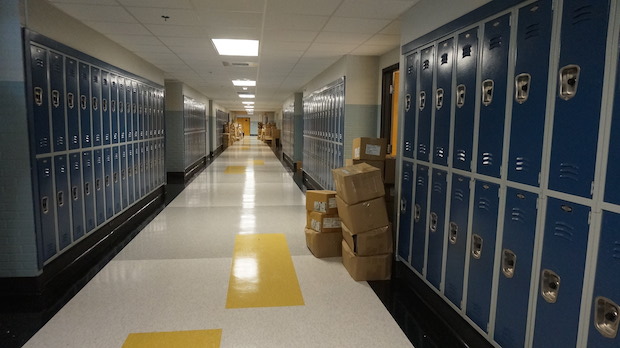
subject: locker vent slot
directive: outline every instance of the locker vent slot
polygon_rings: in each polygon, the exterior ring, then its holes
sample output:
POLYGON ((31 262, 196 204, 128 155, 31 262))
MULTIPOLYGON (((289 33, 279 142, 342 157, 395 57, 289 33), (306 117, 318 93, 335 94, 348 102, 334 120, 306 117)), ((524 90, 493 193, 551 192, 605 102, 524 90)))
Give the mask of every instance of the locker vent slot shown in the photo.
POLYGON ((419 95, 419 109, 422 110, 425 108, 426 95, 425 91, 421 91, 419 95))
POLYGON ((472 237, 471 253, 473 258, 478 259, 482 258, 481 257, 483 244, 483 239, 480 235, 476 234, 475 233, 472 237))
POLYGON ((418 145, 418 150, 419 154, 427 154, 427 148, 426 144, 420 143, 418 145))
POLYGON ((467 155, 465 150, 457 150, 456 152, 456 156, 457 160, 461 162, 465 162, 467 158, 467 155))
POLYGON ((494 84, 494 80, 488 79, 482 82, 482 101, 485 106, 491 105, 493 98, 494 84))
POLYGON ((530 87, 531 81, 531 74, 523 73, 516 76, 515 81, 515 99, 517 103, 522 104, 528 100, 530 87))
POLYGON ((506 278, 513 278, 514 276, 516 264, 516 254, 510 250, 508 249, 504 249, 502 255, 502 272, 506 278))
MULTIPOLYGON (((52 64, 52 69, 54 72, 61 73, 62 71, 62 65, 57 63, 53 63, 55 64, 52 64)), ((54 56, 56 62, 56 59, 58 59, 62 60, 62 57, 56 56, 55 57, 54 56)))
POLYGON ((541 281, 541 295, 545 301, 552 304, 556 302, 558 297, 561 283, 560 277, 554 272, 545 268, 542 272, 541 281))
POLYGON ((618 305, 611 300, 600 296, 595 299, 595 305, 594 324, 598 332, 605 337, 612 339, 616 338, 618 331, 620 320, 619 316, 620 308, 618 305))
POLYGON ((463 190, 459 189, 456 189, 453 196, 453 199, 456 200, 463 202, 465 201, 464 197, 465 197, 463 190))
POLYGON ((445 151, 444 147, 437 147, 435 150, 435 156, 438 158, 444 158, 445 156, 445 151))
POLYGON ((502 47, 502 43, 503 39, 502 36, 496 36, 498 37, 494 37, 489 40, 489 46, 490 50, 494 50, 493 49, 502 47))
POLYGON ((424 70, 428 70, 430 67, 430 61, 428 60, 424 60, 422 64, 422 69, 424 70))
POLYGON ((454 222, 450 222, 450 228, 449 239, 450 243, 454 245, 455 244, 457 243, 458 233, 458 225, 454 222))
POLYGON ((464 105, 465 101, 466 88, 465 85, 461 84, 462 85, 457 86, 457 98, 456 102, 458 107, 460 108, 464 105))
POLYGON ((417 223, 420 221, 421 215, 421 207, 419 204, 415 204, 414 209, 414 222, 417 223))
POLYGON ((592 6, 590 5, 586 5, 580 7, 573 11, 572 22, 573 25, 576 25, 586 21, 594 20, 594 16, 592 10, 592 6))
POLYGON ((442 108, 443 104, 444 95, 444 91, 442 88, 438 88, 436 92, 436 109, 438 110, 442 108))
POLYGON ((523 211, 521 209, 517 208, 513 208, 511 214, 511 220, 516 222, 525 223, 527 222, 527 217, 523 211))
POLYGON ((462 58, 465 58, 471 56, 472 50, 472 45, 464 45, 462 49, 462 58))
POLYGON ((579 168, 577 165, 566 163, 562 163, 561 162, 559 171, 560 177, 560 178, 565 179, 574 180, 572 181, 578 182, 579 181, 580 173, 579 168))
MULTIPOLYGON (((36 66, 38 66, 40 68, 44 68, 45 66, 45 62, 44 60, 40 58, 36 58, 35 61, 36 66)), ((37 52, 41 52, 41 50, 37 50, 37 52)))
POLYGON ((438 220, 438 216, 435 212, 431 212, 430 217, 430 231, 432 232, 436 232, 437 230, 438 220))
POLYGON ((448 63, 448 55, 449 54, 445 53, 441 55, 440 64, 443 65, 448 63))
POLYGON ((559 76, 559 96, 564 100, 568 100, 572 98, 576 95, 579 81, 580 67, 576 65, 568 65, 560 69, 559 76))
POLYGON ((555 223, 554 232, 554 236, 561 238, 562 238, 571 242, 573 241, 574 233, 573 234, 574 228, 574 227, 562 222, 557 222, 555 223))
POLYGON ((443 193, 443 186, 439 183, 435 183, 433 186, 433 191, 437 193, 443 193))
POLYGON ((483 198, 479 200, 478 204, 478 208, 482 210, 489 211, 490 211, 490 207, 491 205, 490 201, 485 198, 483 198))
POLYGON ((525 40, 527 40, 540 36, 540 24, 538 23, 534 23, 536 24, 531 24, 526 27, 525 36, 525 40))
POLYGON ((486 166, 492 165, 493 163, 493 154, 489 152, 485 152, 482 156, 482 164, 486 166))

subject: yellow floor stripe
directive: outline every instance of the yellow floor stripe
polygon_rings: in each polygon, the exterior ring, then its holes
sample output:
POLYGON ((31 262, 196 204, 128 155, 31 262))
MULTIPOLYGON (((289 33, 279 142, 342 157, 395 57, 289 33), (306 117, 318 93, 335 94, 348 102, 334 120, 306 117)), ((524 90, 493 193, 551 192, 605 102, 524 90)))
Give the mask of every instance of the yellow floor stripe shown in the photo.
POLYGON ((265 160, 254 160, 253 163, 255 165, 263 165, 265 164, 264 161, 265 160))
POLYGON ((123 348, 220 348, 222 329, 214 329, 212 330, 198 330, 188 331, 166 332, 138 333, 130 333, 122 347, 123 348))
POLYGON ((250 150, 250 147, 248 146, 244 146, 240 147, 240 150, 250 150))
POLYGON ((253 234, 251 235, 237 235, 236 237, 228 291, 226 308, 275 307, 304 305, 304 301, 284 234, 253 234))
POLYGON ((226 174, 242 174, 246 172, 246 166, 227 166, 227 167, 224 172, 226 174))

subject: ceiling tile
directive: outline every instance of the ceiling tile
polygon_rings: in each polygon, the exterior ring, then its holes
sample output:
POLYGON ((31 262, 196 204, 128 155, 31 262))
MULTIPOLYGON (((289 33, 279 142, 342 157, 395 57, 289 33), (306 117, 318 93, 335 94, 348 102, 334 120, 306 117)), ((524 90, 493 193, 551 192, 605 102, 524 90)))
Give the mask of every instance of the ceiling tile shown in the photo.
POLYGON ((176 0, 172 1, 168 0, 116 0, 122 5, 132 7, 158 8, 177 9, 192 9, 193 7, 189 0, 176 0))
POLYGON ((96 5, 118 5, 118 4, 116 0, 50 0, 48 1, 53 4, 64 3, 75 4, 96 5))
POLYGON ((157 37, 150 35, 143 35, 109 34, 105 36, 107 36, 114 41, 115 41, 126 47, 127 47, 131 50, 130 46, 135 45, 139 46, 148 45, 158 45, 162 43, 157 37))
POLYGON ((291 30, 265 29, 265 32, 262 38, 266 41, 283 42, 304 42, 308 43, 313 41, 319 32, 313 31, 299 31, 291 30))
POLYGON ((127 7, 127 10, 140 22, 144 24, 168 24, 175 25, 196 26, 201 25, 201 21, 195 11, 190 9, 164 9, 156 8, 134 7, 127 7), (169 18, 162 18, 162 16, 168 16, 169 18))
POLYGON ((356 46, 362 43, 372 37, 372 34, 358 33, 350 33, 328 32, 321 32, 316 39, 314 43, 329 43, 345 45, 354 45, 356 46))
POLYGON ((271 12, 292 14, 311 15, 332 15, 339 5, 339 1, 329 0, 296 1, 286 0, 269 0, 266 11, 271 12))
POLYGON ((54 4, 63 11, 83 22, 90 21, 103 21, 101 20, 124 23, 136 23, 135 18, 123 8, 121 6, 99 5, 93 5, 61 3, 54 4))
POLYGON ((146 24, 146 28, 154 35, 164 37, 176 37, 197 38, 201 38, 206 36, 206 31, 203 27, 199 26, 183 26, 167 24, 146 24))
POLYGON ((198 11, 204 10, 211 11, 215 10, 220 11, 251 12, 255 12, 262 13, 264 9, 265 5, 265 0, 228 0, 224 1, 220 0, 190 0, 198 11))
POLYGON ((344 0, 343 4, 338 9, 335 13, 336 16, 343 17, 371 18, 392 19, 396 18, 405 11, 414 5, 420 0, 383 0, 379 1, 373 0, 344 0))
POLYGON ((88 21, 86 24, 97 31, 104 34, 118 34, 141 35, 148 35, 152 34, 142 25, 137 23, 126 23, 110 22, 88 21))
POLYGON ((270 12, 266 15, 265 28, 272 29, 300 30, 303 31, 320 31, 325 25, 330 17, 327 16, 323 16, 279 13, 270 12))
POLYGON ((262 26, 263 18, 262 14, 237 12, 208 11, 208 12, 200 14, 201 24, 211 28, 215 28, 222 27, 227 28, 232 27, 253 28, 259 31, 262 26))
POLYGON ((383 29, 390 24, 391 20, 381 19, 355 18, 336 17, 331 17, 324 29, 324 31, 333 32, 362 33, 366 33, 373 34, 383 29))

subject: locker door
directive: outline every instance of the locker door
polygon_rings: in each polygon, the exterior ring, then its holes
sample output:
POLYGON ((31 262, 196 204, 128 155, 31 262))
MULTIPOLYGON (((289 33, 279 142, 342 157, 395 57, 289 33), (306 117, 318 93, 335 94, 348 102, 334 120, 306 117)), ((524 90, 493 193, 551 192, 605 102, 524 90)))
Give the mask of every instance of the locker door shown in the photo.
POLYGON ((503 16, 485 23, 483 48, 481 65, 482 73, 482 97, 480 113, 480 120, 477 163, 477 172, 483 174, 499 178, 502 159, 506 102, 508 59, 510 40, 510 25, 511 15, 507 14, 503 16))
POLYGON ((423 161, 429 162, 430 142, 432 113, 433 105, 433 78, 435 61, 434 54, 434 45, 422 50, 420 54, 421 55, 419 72, 420 70, 420 89, 417 96, 417 106, 419 110, 417 146, 417 159, 423 161))
POLYGON ((122 209, 121 186, 121 175, 120 150, 118 146, 114 146, 112 150, 112 179, 114 203, 113 205, 114 209, 114 214, 118 214, 122 209))
POLYGON ((52 165, 52 158, 42 158, 37 160, 37 176, 38 186, 37 211, 39 218, 39 224, 38 229, 42 247, 41 252, 43 263, 57 253, 56 227, 56 211, 54 193, 54 183, 52 174, 53 170, 52 165))
POLYGON ((93 155, 91 151, 84 151, 82 154, 82 167, 83 189, 84 205, 85 227, 85 234, 95 229, 97 225, 96 220, 95 189, 94 168, 93 155))
MULTIPOLYGON (((405 91, 404 100, 404 116, 403 139, 403 157, 414 159, 415 137, 416 130, 415 125, 416 107, 415 99, 417 95, 417 76, 418 62, 419 58, 417 53, 412 53, 406 57, 406 74, 404 84, 405 91)), ((343 125, 341 122, 341 128, 343 125)))
POLYGON ((606 37, 609 12, 609 1, 572 0, 564 3, 562 18, 559 80, 558 93, 555 104, 555 115, 554 119, 549 184, 549 189, 585 197, 592 197, 591 189, 594 177, 602 94, 602 83, 604 76, 606 37))
POLYGON ((132 122, 133 140, 135 141, 139 140, 139 121, 138 123, 139 117, 138 108, 139 100, 138 87, 137 82, 133 81, 131 82, 132 88, 131 98, 132 102, 132 122))
POLYGON ((100 225, 104 223, 106 219, 105 192, 105 162, 103 150, 96 150, 93 152, 94 158, 94 162, 93 166, 94 172, 95 194, 95 206, 97 225, 100 225))
POLYGON ((524 347, 527 321, 533 251, 536 231, 537 209, 538 195, 513 188, 508 188, 506 195, 506 208, 504 218, 503 240, 502 245, 501 263, 495 266, 500 268, 494 340, 505 348, 515 348, 524 347))
POLYGON ((413 184, 414 180, 413 163, 404 161, 402 163, 402 169, 401 186, 400 190, 401 194, 400 203, 400 209, 398 231, 398 254, 403 261, 410 263, 411 237, 411 221, 414 205, 412 197, 413 193, 413 184))
POLYGON ((35 154, 41 154, 52 152, 51 143, 51 129, 49 111, 48 68, 48 53, 46 49, 31 44, 30 49, 31 62, 30 63, 33 99, 32 98, 33 119, 35 143, 35 154))
POLYGON ((119 103, 118 84, 118 79, 116 75, 110 74, 110 101, 111 123, 111 141, 114 145, 119 143, 119 124, 118 107, 119 103))
POLYGON ((73 241, 76 241, 84 235, 84 212, 83 205, 84 201, 83 192, 82 168, 81 153, 74 153, 69 156, 69 162, 70 194, 71 206, 73 233, 73 241))
POLYGON ((121 188, 121 208, 124 209, 128 207, 129 203, 128 186, 128 182, 127 149, 127 145, 120 145, 120 166, 121 188))
POLYGON ((450 224, 446 228, 448 235, 447 253, 445 283, 445 294, 448 299, 458 307, 461 308, 461 304, 463 292, 464 272, 465 257, 467 238, 470 190, 470 178, 458 175, 454 175, 452 179, 452 187, 450 209, 450 224))
POLYGON ((428 202, 429 168, 426 166, 419 165, 416 171, 415 198, 413 212, 413 230, 411 264, 419 273, 423 274, 426 242, 426 222, 428 202))
POLYGON ((65 65, 64 56, 55 52, 49 52, 49 60, 50 94, 51 98, 50 102, 51 106, 52 125, 53 145, 53 152, 66 151, 67 147, 65 104, 65 84, 64 79, 65 75, 64 66, 65 65))
POLYGON ((78 80, 78 64, 76 60, 66 57, 65 60, 65 80, 66 102, 67 124, 67 131, 68 129, 67 139, 69 150, 79 149, 80 147, 79 99, 78 80))
POLYGON ((79 89, 80 93, 79 102, 80 122, 81 144, 81 148, 87 148, 92 146, 91 112, 90 79, 90 65, 83 63, 79 63, 79 89))
POLYGON ((458 35, 456 62, 456 98, 453 164, 454 168, 471 171, 475 109, 476 95, 477 58, 478 52, 478 27, 458 35))
POLYGON ((137 114, 138 118, 137 120, 138 124, 138 132, 139 140, 145 140, 145 103, 146 99, 145 92, 145 87, 142 83, 137 83, 137 88, 138 106, 137 104, 138 112, 137 114))
POLYGON ((141 154, 141 144, 137 143, 133 143, 134 159, 134 193, 135 201, 138 201, 142 196, 141 190, 143 179, 141 175, 142 171, 143 164, 141 154))
MULTIPOLYGON (((152 182, 151 177, 152 168, 151 155, 152 150, 151 147, 151 142, 147 140, 144 144, 145 150, 145 194, 151 191, 151 186, 152 182)), ((146 131, 145 129, 145 133, 146 135, 146 131)))
POLYGON ((618 289, 620 289, 620 215, 615 213, 604 211, 599 248, 597 267, 593 297, 593 306, 591 314, 591 321, 588 339, 588 347, 592 347, 611 348, 620 346, 620 335, 618 335, 619 320, 618 316, 620 312, 620 298, 618 289))
MULTIPOLYGON (((620 185, 616 184, 620 181, 620 69, 618 69, 616 75, 616 80, 614 103, 612 118, 610 140, 608 152, 608 157, 604 200, 607 202, 620 205, 620 185)), ((617 64, 620 67, 620 56, 617 64)))
POLYGON ((149 119, 149 138, 151 138, 155 136, 155 130, 154 132, 155 126, 155 92, 153 88, 149 86, 149 113, 148 111, 149 119))
POLYGON ((126 97, 125 102, 126 124, 127 141, 133 141, 133 113, 134 109, 133 92, 133 88, 131 80, 125 78, 125 93, 126 97))
POLYGON ((126 92, 125 79, 121 76, 117 77, 118 87, 118 103, 117 107, 118 111, 118 132, 119 142, 123 143, 127 141, 126 132, 127 127, 126 126, 126 110, 125 106, 126 100, 126 92))
POLYGON ((104 148, 104 184, 105 202, 105 206, 106 220, 111 218, 114 214, 114 203, 113 174, 112 170, 113 170, 112 152, 112 148, 104 148))
POLYGON ((135 178, 134 171, 134 153, 132 144, 127 144, 127 193, 128 205, 132 205, 135 201, 135 189, 134 182, 135 178))
POLYGON ((436 289, 440 289, 441 281, 442 264, 444 240, 447 189, 447 171, 433 170, 433 176, 431 198, 431 203, 429 221, 429 238, 427 254, 427 267, 426 278, 434 285, 436 289))
POLYGON ((71 223, 72 219, 70 207, 71 198, 70 198, 67 155, 59 155, 54 157, 55 183, 55 192, 57 224, 57 232, 59 245, 59 249, 62 250, 72 243, 72 228, 71 223))
POLYGON ((112 125, 111 120, 111 107, 110 90, 111 86, 109 72, 102 70, 101 73, 101 86, 102 90, 101 101, 102 128, 102 136, 103 144, 107 145, 111 144, 112 137, 111 132, 112 125))
POLYGON ((91 66, 91 106, 92 122, 93 146, 100 146, 102 143, 102 114, 101 107, 102 109, 101 94, 102 89, 101 82, 101 71, 98 67, 91 66))
POLYGON ((481 328, 488 332, 493 269, 494 265, 496 236, 499 204, 499 185, 489 183, 477 180, 475 187, 475 200, 472 225, 472 235, 470 239, 471 246, 469 272, 467 306, 466 314, 481 328))
POLYGON ((450 154, 450 150, 449 146, 450 142, 451 105, 453 92, 452 87, 454 52, 454 39, 451 38, 438 44, 437 49, 436 65, 437 75, 437 89, 435 90, 434 101, 435 113, 433 162, 444 166, 448 166, 448 158, 450 154))
POLYGON ((589 225, 590 207, 549 197, 547 209, 540 276, 534 336, 534 347, 576 347, 580 308, 589 225))
POLYGON ((546 107, 548 64, 540 64, 549 60, 549 54, 551 38, 552 14, 552 0, 540 0, 519 10, 519 21, 517 31, 515 76, 514 78, 515 90, 512 102, 512 114, 509 157, 508 180, 534 186, 539 186, 539 174, 541 170, 541 163, 546 107))

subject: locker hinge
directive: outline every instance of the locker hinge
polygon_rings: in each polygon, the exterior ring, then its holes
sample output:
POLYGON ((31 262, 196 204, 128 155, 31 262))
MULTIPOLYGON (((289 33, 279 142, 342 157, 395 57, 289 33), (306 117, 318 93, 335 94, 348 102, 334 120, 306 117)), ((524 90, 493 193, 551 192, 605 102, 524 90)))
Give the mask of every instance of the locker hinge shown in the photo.
POLYGON ((591 186, 590 195, 592 196, 594 192, 594 181, 592 181, 591 186))
POLYGON ((588 215, 588 225, 589 225, 591 224, 592 212, 590 211, 588 215))
POLYGON ((394 86, 392 85, 390 85, 389 90, 389 94, 393 94, 394 92, 394 86))

